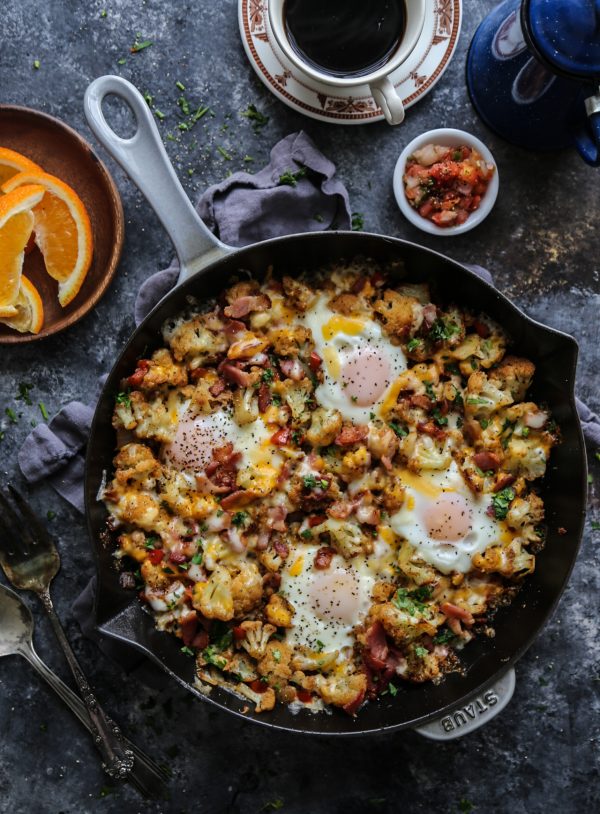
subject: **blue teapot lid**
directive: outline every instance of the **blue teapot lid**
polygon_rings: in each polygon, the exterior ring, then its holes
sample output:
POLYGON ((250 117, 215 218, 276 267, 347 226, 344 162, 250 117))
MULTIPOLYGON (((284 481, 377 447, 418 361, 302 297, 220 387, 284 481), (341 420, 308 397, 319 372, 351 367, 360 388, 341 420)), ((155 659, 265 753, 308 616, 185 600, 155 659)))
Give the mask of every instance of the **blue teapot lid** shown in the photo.
POLYGON ((532 43, 544 60, 559 71, 584 79, 596 79, 600 77, 600 0, 529 0, 524 7, 525 21, 532 43))

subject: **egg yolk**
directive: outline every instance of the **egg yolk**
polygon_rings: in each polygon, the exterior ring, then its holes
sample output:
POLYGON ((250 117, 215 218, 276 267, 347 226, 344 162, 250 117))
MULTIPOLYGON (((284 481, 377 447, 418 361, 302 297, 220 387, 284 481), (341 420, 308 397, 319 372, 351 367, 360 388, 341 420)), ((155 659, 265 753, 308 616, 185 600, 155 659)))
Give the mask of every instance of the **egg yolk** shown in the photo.
POLYGON ((349 401, 360 406, 370 406, 377 402, 383 395, 390 382, 390 363, 386 355, 378 348, 363 348, 355 349, 346 354, 341 367, 341 374, 342 386, 349 401))
POLYGON ((462 495, 453 493, 444 493, 428 506, 423 517, 425 527, 430 538, 437 541, 456 542, 463 539, 472 529, 472 512, 466 500, 462 495))
POLYGON ((311 582, 309 600, 315 615, 327 621, 334 621, 350 625, 357 623, 360 604, 359 585, 355 575, 346 569, 339 567, 325 572, 316 572, 311 582))

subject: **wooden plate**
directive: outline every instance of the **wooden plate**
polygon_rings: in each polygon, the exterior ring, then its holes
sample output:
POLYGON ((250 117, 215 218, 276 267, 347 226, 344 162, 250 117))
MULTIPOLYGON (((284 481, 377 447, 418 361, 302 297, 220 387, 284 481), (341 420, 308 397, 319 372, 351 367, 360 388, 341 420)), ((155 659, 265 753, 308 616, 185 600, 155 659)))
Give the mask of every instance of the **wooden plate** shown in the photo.
POLYGON ((115 272, 121 253, 124 236, 124 219, 122 205, 117 188, 107 169, 87 142, 73 129, 59 120, 44 113, 20 106, 0 105, 0 146, 16 150, 40 165, 45 171, 62 179, 77 192, 87 209, 91 222, 94 245, 94 253, 92 263, 82 287, 73 301, 65 308, 61 307, 57 299, 58 285, 45 271, 43 259, 37 247, 25 259, 23 271, 37 288, 43 301, 45 317, 42 329, 38 334, 21 334, 0 323, 0 343, 19 343, 39 340, 63 330, 77 321, 96 305, 108 287, 115 272))

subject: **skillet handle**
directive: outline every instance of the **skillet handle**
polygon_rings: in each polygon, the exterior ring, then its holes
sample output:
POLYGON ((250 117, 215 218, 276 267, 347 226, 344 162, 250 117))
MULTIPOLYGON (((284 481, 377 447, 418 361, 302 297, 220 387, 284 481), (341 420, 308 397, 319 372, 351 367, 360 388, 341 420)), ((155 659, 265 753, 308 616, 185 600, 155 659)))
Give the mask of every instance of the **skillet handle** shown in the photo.
POLYGON ((473 698, 465 705, 452 709, 442 717, 420 727, 416 727, 414 731, 427 738, 438 741, 450 741, 471 733, 489 722, 504 709, 511 699, 514 692, 516 679, 514 668, 510 668, 504 675, 486 690, 473 698))
POLYGON ((86 89, 84 99, 84 111, 88 124, 99 141, 127 173, 146 198, 156 213, 174 245, 180 264, 179 284, 217 259, 233 251, 231 247, 225 245, 210 232, 198 215, 180 183, 165 150, 153 116, 146 102, 138 90, 129 82, 121 77, 109 75, 96 78, 86 89), (104 98, 111 93, 127 103, 136 119, 136 132, 132 137, 125 139, 117 135, 107 122, 102 109, 104 98))

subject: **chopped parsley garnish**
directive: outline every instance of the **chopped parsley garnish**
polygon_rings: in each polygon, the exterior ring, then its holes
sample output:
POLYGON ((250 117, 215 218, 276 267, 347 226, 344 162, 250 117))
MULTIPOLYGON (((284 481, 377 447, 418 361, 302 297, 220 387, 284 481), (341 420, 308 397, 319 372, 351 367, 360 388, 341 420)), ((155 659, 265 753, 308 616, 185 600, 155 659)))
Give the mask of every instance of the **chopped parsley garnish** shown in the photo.
POLYGON ((227 660, 223 656, 219 654, 219 651, 216 647, 216 645, 210 645, 202 651, 202 655, 206 662, 215 666, 222 670, 226 666, 227 660))
POLYGON ((507 448, 510 441, 514 432, 515 422, 511 422, 510 420, 506 419, 504 423, 501 431, 502 439, 501 444, 503 449, 507 448))
POLYGON ((13 409, 9 407, 5 408, 5 413, 11 422, 12 423, 18 423, 18 419, 17 415, 13 409))
POLYGON ((175 84, 177 88, 181 91, 185 91, 185 85, 179 81, 176 81, 175 84))
POLYGON ((453 385, 455 393, 454 402, 454 404, 460 406, 461 408, 464 404, 463 399, 463 397, 461 393, 456 386, 453 385))
POLYGON ((432 415, 436 424, 440 427, 444 427, 448 424, 448 420, 447 416, 442 416, 440 409, 437 407, 432 410, 432 415))
POLYGON ((521 432, 522 437, 527 438, 529 435, 530 431, 528 427, 523 427, 522 431, 521 432))
POLYGON ((249 104, 246 110, 241 112, 242 116, 252 121, 254 129, 258 130, 267 124, 270 118, 258 110, 254 104, 249 104))
POLYGON ((389 422, 388 425, 394 432, 399 438, 405 438, 408 434, 408 429, 401 425, 396 422, 389 422))
POLYGON ((364 214, 357 212, 353 212, 351 218, 351 227, 353 231, 362 231, 364 228, 364 214))
POLYGON ((499 492, 493 497, 492 502, 495 517, 499 520, 503 520, 506 518, 511 503, 514 499, 516 495, 514 488, 508 487, 499 492))
POLYGON ((358 397, 354 395, 352 396, 351 397, 351 401, 354 403, 356 403, 358 399, 358 397))
POLYGON ((293 443, 297 445, 301 443, 303 437, 301 431, 297 429, 292 432, 291 437, 293 443))
POLYGON ((311 529, 307 528, 300 532, 300 536, 304 539, 312 539, 313 535, 311 529))
POLYGON ((462 814, 469 814, 474 809, 474 805, 466 798, 462 798, 459 802, 459 809, 462 814))
POLYGON ((322 641, 318 640, 316 640, 316 648, 318 653, 322 652, 325 646, 325 645, 322 641))
POLYGON ((160 111, 160 110, 156 108, 154 111, 155 114, 158 119, 162 121, 165 117, 165 114, 160 111))
POLYGON ((439 317, 433 324, 429 332, 429 338, 435 342, 441 342, 451 338, 460 332, 460 326, 450 320, 445 320, 439 317))
POLYGON ((487 429, 487 428, 489 425, 489 420, 484 418, 483 418, 479 420, 480 425, 483 430, 487 429))
POLYGON ((150 550, 154 550, 156 547, 156 543, 158 542, 158 538, 155 536, 151 536, 146 539, 144 544, 146 549, 150 550))
POLYGON ((487 399, 478 397, 467 397, 466 402, 471 405, 484 405, 488 403, 487 399))
POLYGON ((264 383, 270 383, 273 381, 274 377, 274 371, 272 368, 268 368, 263 371, 261 378, 264 383))
POLYGON ((431 400, 435 402, 436 400, 436 396, 433 390, 433 384, 430 382, 425 382, 425 388, 426 394, 431 400))
POLYGON ((420 658, 424 658, 428 653, 429 651, 424 647, 420 646, 416 646, 414 651, 416 656, 420 658))
POLYGON ((422 586, 412 591, 402 588, 398 589, 392 601, 398 609, 406 611, 410 616, 415 616, 428 610, 428 608, 424 601, 430 597, 432 589, 427 586, 422 586))
POLYGON ((120 392, 116 395, 115 400, 116 404, 121 405, 127 408, 131 408, 131 400, 129 391, 123 391, 125 392, 120 392))
POLYGON ((306 169, 302 167, 296 171, 288 170, 281 174, 279 178, 279 185, 288 185, 293 187, 297 187, 297 181, 301 178, 306 177, 306 169))
POLYGON ((249 516, 247 512, 243 511, 237 511, 232 518, 232 522, 235 526, 239 527, 243 527, 246 523, 249 516))
POLYGON ((131 53, 136 53, 146 49, 154 44, 152 40, 147 40, 139 41, 136 37, 136 40, 130 49, 131 53))
POLYGON ((449 642, 455 638, 455 634, 448 628, 443 628, 440 632, 436 634, 432 641, 436 644, 444 644, 449 642))
POLYGON ((460 150, 455 150, 452 155, 452 159, 455 161, 461 161, 462 159, 462 151, 460 150))
POLYGON ((276 406, 280 406, 282 402, 281 397, 279 394, 272 394, 271 397, 272 404, 276 406))
POLYGON ((304 487, 308 489, 313 489, 320 488, 324 490, 329 489, 329 482, 325 479, 318 478, 313 475, 308 475, 303 478, 304 487))
POLYGON ((219 146, 216 147, 217 150, 223 158, 225 160, 232 160, 232 157, 226 149, 219 145, 219 146))
POLYGON ((194 652, 191 648, 187 646, 180 647, 180 651, 184 654, 192 657, 194 656, 194 652))
POLYGON ((163 570, 164 573, 172 575, 176 573, 174 570, 169 567, 164 567, 163 570))
POLYGON ((594 531, 599 531, 600 529, 600 522, 595 521, 591 521, 591 529, 594 531))
POLYGON ((201 564, 203 559, 203 554, 200 552, 196 552, 198 553, 194 554, 191 560, 191 563, 195 565, 199 565, 201 564))
POLYGON ((388 687, 389 692, 391 696, 395 697, 397 695, 398 691, 397 687, 393 684, 394 683, 389 682, 388 687))
POLYGON ((316 213, 313 217, 314 220, 320 223, 324 222, 324 217, 320 213, 316 213))
POLYGON ((273 649, 272 651, 273 657, 276 663, 280 663, 281 659, 281 651, 278 649, 273 649))
POLYGON ((42 416, 44 420, 48 420, 49 416, 48 412, 44 403, 45 402, 39 402, 38 405, 42 416))
POLYGON ((39 69, 41 65, 40 60, 36 59, 33 62, 33 68, 37 70, 39 70, 39 69))
POLYGON ((46 515, 48 520, 51 521, 56 518, 56 512, 52 510, 48 510, 46 515))
POLYGON ((18 385, 19 394, 16 396, 16 400, 20 400, 24 401, 26 405, 30 406, 32 405, 32 401, 29 395, 29 390, 33 389, 33 385, 22 382, 18 385))
POLYGON ((420 346, 421 342, 421 340, 417 338, 412 338, 407 344, 407 349, 410 353, 411 352, 415 350, 420 346))
POLYGON ((182 94, 179 98, 177 102, 182 112, 186 116, 190 116, 190 108, 189 103, 186 98, 182 94))

